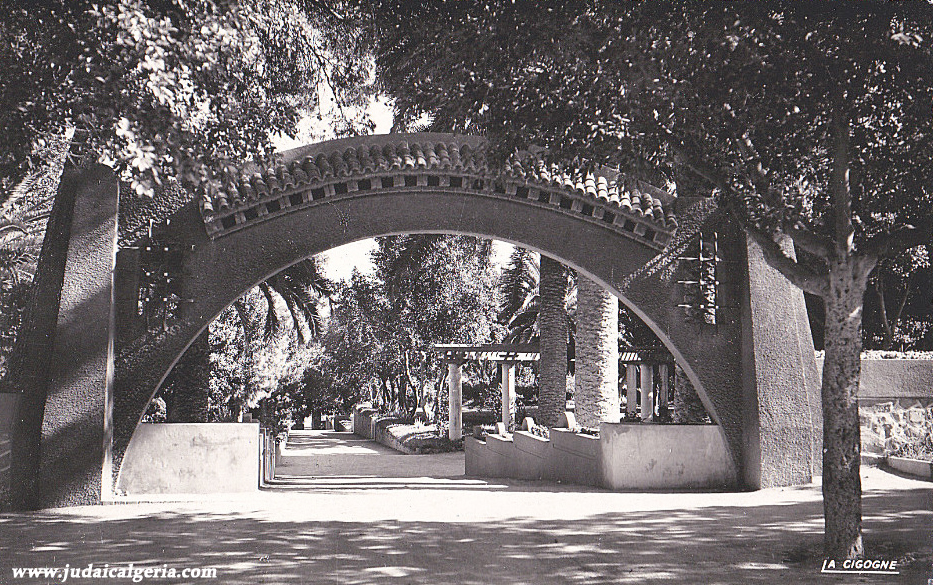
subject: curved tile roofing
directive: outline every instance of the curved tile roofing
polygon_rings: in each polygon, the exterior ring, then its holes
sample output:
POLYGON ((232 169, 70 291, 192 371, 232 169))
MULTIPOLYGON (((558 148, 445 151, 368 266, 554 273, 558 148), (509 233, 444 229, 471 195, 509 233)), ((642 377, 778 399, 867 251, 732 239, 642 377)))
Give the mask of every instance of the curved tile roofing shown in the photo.
POLYGON ((356 137, 310 145, 278 154, 275 167, 263 171, 254 165, 246 165, 224 185, 215 185, 201 198, 201 210, 209 235, 214 238, 297 208, 304 208, 325 199, 359 196, 381 191, 429 190, 464 191, 477 195, 527 200, 529 204, 555 207, 565 213, 580 215, 657 248, 666 244, 677 223, 673 210, 674 195, 610 169, 583 172, 547 164, 538 156, 528 152, 516 154, 498 169, 491 168, 486 156, 486 142, 482 137, 429 133, 356 137))

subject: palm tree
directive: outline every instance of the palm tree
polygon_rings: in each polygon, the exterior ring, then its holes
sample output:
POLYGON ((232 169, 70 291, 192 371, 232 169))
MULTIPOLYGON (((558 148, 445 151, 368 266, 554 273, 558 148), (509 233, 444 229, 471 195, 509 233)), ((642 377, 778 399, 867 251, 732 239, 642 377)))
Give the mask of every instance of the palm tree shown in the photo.
POLYGON ((572 318, 576 303, 576 289, 572 272, 558 262, 517 246, 511 254, 509 263, 503 271, 501 289, 502 304, 499 314, 499 321, 507 326, 506 342, 519 343, 538 343, 540 350, 539 373, 538 422, 547 426, 555 425, 566 404, 568 361, 568 350, 572 351, 576 328, 572 318))
POLYGON ((578 423, 586 427, 597 427, 602 420, 616 421, 619 416, 618 369, 619 303, 616 297, 597 283, 580 275, 577 282, 578 289, 576 318, 577 324, 577 342, 574 392, 575 414, 578 423))
POLYGON ((565 301, 568 287, 567 269, 557 261, 542 255, 540 261, 539 300, 538 321, 540 345, 538 410, 539 423, 548 426, 555 426, 566 407, 568 358, 567 351, 569 328, 565 301))
MULTIPOLYGON (((319 301, 332 293, 332 285, 323 274, 320 263, 314 256, 294 264, 258 285, 259 294, 248 293, 233 303, 243 330, 243 364, 245 369, 252 368, 260 338, 267 343, 283 332, 284 326, 276 308, 278 296, 283 300, 289 312, 298 341, 302 344, 320 335, 323 330, 323 321, 319 309, 319 301), (254 305, 260 297, 265 299, 264 319, 254 318, 254 314, 263 311, 254 305)), ((208 422, 210 408, 209 388, 210 380, 210 346, 208 329, 204 330, 183 355, 166 381, 163 397, 167 404, 167 420, 171 422, 208 422)), ((242 397, 229 397, 233 411, 237 411, 253 397, 251 389, 246 387, 242 397)), ((252 376, 249 371, 244 371, 244 380, 250 380, 252 376)))
POLYGON ((10 196, 0 206, 0 378, 5 374, 17 334, 25 316, 30 287, 36 271, 38 258, 44 237, 45 230, 67 157, 70 144, 70 133, 52 140, 40 155, 47 163, 29 175, 10 192, 10 196))

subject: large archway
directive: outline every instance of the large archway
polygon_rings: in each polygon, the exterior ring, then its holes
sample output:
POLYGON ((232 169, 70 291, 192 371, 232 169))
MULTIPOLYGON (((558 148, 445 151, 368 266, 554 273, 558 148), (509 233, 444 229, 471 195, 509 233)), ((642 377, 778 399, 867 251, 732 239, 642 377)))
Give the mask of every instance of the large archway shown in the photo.
MULTIPOLYGON (((808 334, 801 293, 771 271, 740 232, 730 229, 720 235, 717 287, 722 316, 714 325, 689 319, 684 309, 683 277, 642 276, 629 281, 628 277, 657 255, 674 233, 678 202, 667 193, 612 172, 566 174, 546 167, 535 157, 513 160, 500 169, 489 167, 482 138, 437 134, 369 136, 323 143, 284 153, 277 168, 262 175, 247 167, 238 181, 172 213, 166 234, 182 255, 178 277, 179 317, 163 334, 137 339, 120 349, 113 388, 113 449, 116 465, 150 399, 187 346, 223 309, 250 288, 300 259, 361 239, 403 233, 453 233, 500 239, 549 255, 609 289, 650 326, 683 367, 728 444, 735 470, 752 487, 808 482, 817 450, 811 423, 815 403, 801 339, 808 334), (784 336, 794 347, 785 350, 784 336)), ((117 339, 133 328, 130 315, 135 315, 135 295, 116 295, 117 339)), ((67 395, 49 392, 44 418, 68 416, 67 395)), ((117 265, 117 291, 135 272, 132 254, 117 265)), ((43 501, 73 501, 55 487, 43 501)))

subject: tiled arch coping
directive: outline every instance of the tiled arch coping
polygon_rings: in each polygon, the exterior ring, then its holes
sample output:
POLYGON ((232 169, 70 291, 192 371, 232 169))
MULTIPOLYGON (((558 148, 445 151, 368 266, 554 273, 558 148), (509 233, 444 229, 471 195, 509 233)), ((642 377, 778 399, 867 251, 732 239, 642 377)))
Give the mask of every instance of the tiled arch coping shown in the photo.
POLYGON ((574 432, 568 429, 550 428, 550 440, 525 431, 517 431, 513 434, 489 434, 482 439, 466 436, 464 442, 466 476, 501 477, 531 480, 545 480, 602 487, 614 490, 709 489, 733 488, 737 486, 737 479, 730 466, 728 450, 717 425, 677 425, 642 423, 604 423, 600 425, 599 437, 574 432))

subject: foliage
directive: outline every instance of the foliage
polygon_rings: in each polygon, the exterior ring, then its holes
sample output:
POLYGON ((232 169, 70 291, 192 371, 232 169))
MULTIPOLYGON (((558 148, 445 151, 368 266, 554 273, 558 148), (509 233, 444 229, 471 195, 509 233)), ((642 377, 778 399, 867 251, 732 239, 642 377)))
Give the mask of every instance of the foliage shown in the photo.
POLYGON ((909 249, 897 256, 881 260, 870 281, 870 291, 866 300, 865 347, 889 350, 895 348, 904 351, 933 349, 933 300, 928 293, 933 287, 933 272, 930 261, 930 244, 909 249))
POLYGON ((36 154, 50 163, 27 175, 13 190, 10 197, 0 206, 0 379, 5 375, 7 363, 23 321, 47 221, 62 173, 67 145, 67 137, 63 137, 36 154))
MULTIPOLYGON (((386 410, 410 416, 421 407, 430 415, 439 415, 445 400, 442 395, 446 370, 430 348, 434 343, 488 343, 501 338, 502 329, 496 320, 497 299, 495 271, 490 261, 490 247, 488 242, 462 236, 411 235, 379 238, 373 256, 376 272, 371 277, 354 272, 349 282, 338 287, 325 340, 327 372, 337 396, 367 396, 386 410)), ((465 367, 465 387, 473 383, 487 388, 492 386, 493 371, 487 365, 471 364, 465 367)))
POLYGON ((272 153, 271 136, 278 133, 294 136, 301 115, 318 111, 323 98, 335 100, 343 117, 337 121, 339 133, 355 133, 370 125, 350 108, 368 97, 368 39, 356 25, 360 16, 343 2, 328 3, 298 0, 179 1, 110 0, 102 2, 5 0, 0 28, 0 125, 4 130, 4 141, 0 145, 0 193, 7 193, 29 170, 43 164, 31 146, 45 144, 71 127, 85 150, 120 171, 136 193, 150 195, 168 177, 177 178, 187 189, 224 177, 224 161, 267 160, 272 153))

